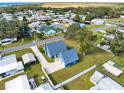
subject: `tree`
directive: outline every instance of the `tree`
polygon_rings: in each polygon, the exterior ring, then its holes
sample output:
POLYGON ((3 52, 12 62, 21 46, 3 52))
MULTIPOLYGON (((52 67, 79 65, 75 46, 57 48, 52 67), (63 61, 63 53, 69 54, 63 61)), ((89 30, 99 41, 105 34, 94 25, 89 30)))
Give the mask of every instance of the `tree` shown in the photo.
POLYGON ((114 55, 118 55, 122 52, 124 51, 124 43, 123 45, 124 41, 124 37, 123 33, 119 31, 114 28, 110 29, 108 29, 106 35, 105 40, 105 44, 109 45, 111 47, 109 48, 113 53, 114 55))
POLYGON ((79 15, 78 14, 74 17, 74 21, 77 22, 81 22, 81 19, 79 15))
POLYGON ((72 25, 68 27, 66 32, 64 36, 66 37, 64 38, 70 39, 74 39, 75 37, 74 36, 76 32, 80 29, 80 23, 73 23, 72 25))

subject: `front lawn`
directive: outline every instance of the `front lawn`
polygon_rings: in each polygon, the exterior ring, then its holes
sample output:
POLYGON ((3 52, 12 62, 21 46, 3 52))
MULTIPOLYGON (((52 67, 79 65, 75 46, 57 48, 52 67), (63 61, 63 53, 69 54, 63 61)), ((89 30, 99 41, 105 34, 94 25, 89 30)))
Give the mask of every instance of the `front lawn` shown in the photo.
MULTIPOLYGON (((112 57, 112 54, 98 48, 94 48, 91 54, 89 54, 84 57, 80 55, 80 61, 77 63, 71 66, 67 67, 63 69, 53 73, 49 75, 52 80, 53 80, 54 84, 57 84, 64 81, 64 80, 68 79, 77 74, 81 72, 86 69, 87 69, 92 66, 96 64, 97 66, 101 66, 104 63, 110 58, 112 57)), ((70 90, 77 89, 88 89, 94 85, 90 82, 89 77, 90 79, 90 77, 96 69, 92 71, 87 73, 87 74, 84 75, 73 81, 64 86, 66 90, 67 89, 72 89, 70 90)), ((65 40, 65 43, 70 47, 75 47, 78 52, 78 54, 80 53, 79 49, 79 45, 78 42, 73 41, 69 40, 65 40)))
POLYGON ((19 62, 19 60, 21 60, 22 55, 24 55, 26 53, 33 53, 33 51, 29 48, 25 48, 27 49, 24 49, 17 51, 12 52, 4 54, 3 56, 9 55, 12 54, 16 54, 16 56, 19 62))
POLYGON ((50 58, 45 54, 42 46, 38 46, 38 48, 45 58, 48 62, 54 62, 54 59, 50 58))
POLYGON ((107 19, 107 20, 115 22, 119 22, 119 21, 123 23, 124 22, 124 18, 109 18, 111 19, 107 19))
POLYGON ((86 25, 87 30, 90 30, 98 28, 105 26, 105 24, 101 25, 86 25))

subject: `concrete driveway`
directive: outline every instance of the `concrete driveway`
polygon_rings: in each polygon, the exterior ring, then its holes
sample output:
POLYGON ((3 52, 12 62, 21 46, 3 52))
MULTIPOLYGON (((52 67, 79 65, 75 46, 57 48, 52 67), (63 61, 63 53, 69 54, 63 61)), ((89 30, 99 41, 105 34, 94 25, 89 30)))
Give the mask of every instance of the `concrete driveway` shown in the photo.
POLYGON ((32 49, 32 50, 40 62, 42 66, 46 69, 47 73, 50 74, 59 70, 65 67, 57 61, 50 63, 49 63, 38 49, 37 46, 34 46, 30 48, 32 49))

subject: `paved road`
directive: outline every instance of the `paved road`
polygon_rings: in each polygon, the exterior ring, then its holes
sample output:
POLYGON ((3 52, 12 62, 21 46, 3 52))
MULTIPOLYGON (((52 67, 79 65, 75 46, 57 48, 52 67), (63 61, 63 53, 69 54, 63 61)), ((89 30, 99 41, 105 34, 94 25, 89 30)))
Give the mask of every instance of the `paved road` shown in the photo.
POLYGON ((47 39, 46 40, 42 40, 35 42, 30 43, 19 46, 5 49, 4 50, 0 50, 0 52, 1 54, 6 53, 12 52, 20 50, 34 46, 39 45, 46 44, 44 43, 54 42, 55 41, 64 39, 63 36, 59 36, 59 37, 47 39))
MULTIPOLYGON (((9 48, 2 50, 0 50, 0 52, 1 54, 6 53, 17 51, 23 49, 28 48, 33 46, 40 45, 50 42, 51 42, 55 41, 60 40, 65 38, 63 36, 59 36, 59 37, 47 39, 46 40, 42 40, 35 42, 30 43, 23 45, 15 47, 9 48)), ((114 25, 109 25, 105 26, 98 28, 90 30, 89 31, 95 32, 99 30, 104 30, 113 26, 114 25)))
POLYGON ((93 66, 87 69, 76 75, 68 79, 63 82, 58 84, 55 86, 53 87, 56 89, 67 84, 68 83, 74 80, 83 75, 87 73, 97 67, 95 66, 97 65, 93 65, 93 66))
POLYGON ((38 49, 37 46, 35 46, 31 47, 31 48, 38 59, 43 67, 45 68, 48 74, 50 74, 55 72, 65 67, 61 64, 61 63, 57 61, 49 63, 38 49))

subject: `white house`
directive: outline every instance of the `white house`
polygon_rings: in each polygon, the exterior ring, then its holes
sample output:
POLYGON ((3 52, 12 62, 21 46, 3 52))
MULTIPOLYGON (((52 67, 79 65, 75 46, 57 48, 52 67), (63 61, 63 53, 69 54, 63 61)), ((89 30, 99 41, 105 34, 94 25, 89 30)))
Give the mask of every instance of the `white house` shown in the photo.
POLYGON ((108 62, 103 64, 102 67, 103 65, 104 69, 110 73, 115 76, 118 76, 124 72, 117 66, 116 67, 117 63, 116 65, 113 61, 109 60, 108 62))
POLYGON ((12 76, 16 74, 24 71, 24 67, 21 61, 19 62, 17 62, 16 55, 14 54, 11 55, 3 57, 1 55, 0 60, 0 80, 1 80, 7 77, 12 76))
MULTIPOLYGON (((91 87, 90 90, 124 90, 124 87, 121 86, 122 86, 113 80, 110 77, 106 76, 97 71, 97 72, 94 73, 93 75, 92 75, 90 80, 92 80, 92 77, 95 76, 93 80, 96 79, 98 82, 95 82, 95 86, 91 87), (99 77, 100 74, 100 79, 97 78, 99 77), (96 74, 97 73, 97 74, 96 74), (96 78, 95 77, 96 77, 96 78)), ((91 82, 92 82, 92 81, 91 82)))
POLYGON ((22 58, 24 65, 29 65, 35 62, 36 60, 33 54, 31 53, 27 53, 23 55, 22 58))
POLYGON ((120 15, 120 18, 124 18, 124 15, 120 15))
POLYGON ((0 44, 5 45, 11 44, 13 42, 17 41, 17 38, 7 38, 0 40, 0 44))
POLYGON ((0 19, 6 19, 4 20, 11 21, 13 18, 13 14, 6 13, 2 13, 2 16, 4 16, 0 19))
POLYGON ((104 20, 102 19, 93 19, 92 21, 91 19, 91 24, 94 25, 98 25, 105 24, 104 20))
POLYGON ((16 78, 5 83, 5 90, 31 90, 31 89, 28 79, 26 75, 22 75, 20 76, 19 76, 16 78))
POLYGON ((90 81, 94 84, 96 85, 104 76, 104 75, 97 71, 95 71, 93 75, 90 77, 90 81))
POLYGON ((123 34, 124 32, 124 26, 120 26, 119 28, 118 26, 118 31, 122 32, 123 34))

